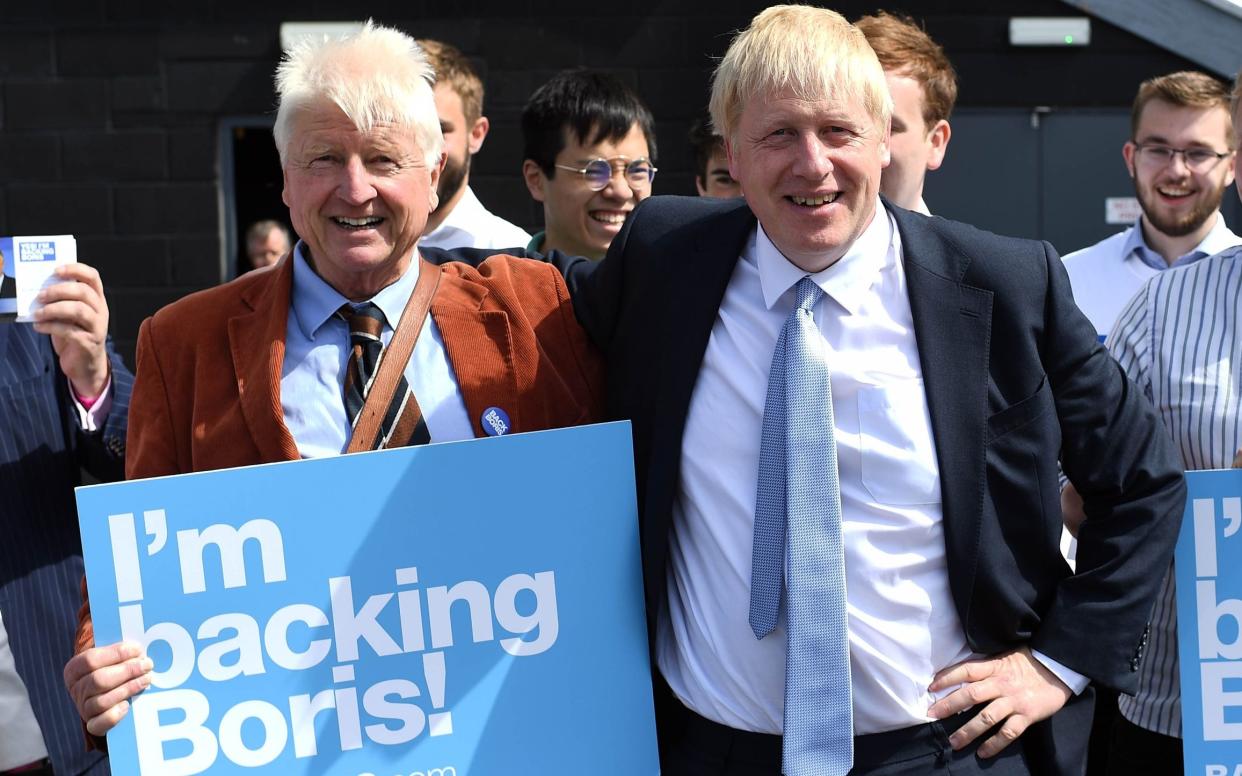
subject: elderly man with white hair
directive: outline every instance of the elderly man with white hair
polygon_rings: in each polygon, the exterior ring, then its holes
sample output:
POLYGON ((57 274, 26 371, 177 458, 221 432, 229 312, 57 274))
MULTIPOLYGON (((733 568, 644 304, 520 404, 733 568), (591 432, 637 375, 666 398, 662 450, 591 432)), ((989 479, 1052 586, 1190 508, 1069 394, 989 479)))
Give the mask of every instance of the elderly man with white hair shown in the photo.
POLYGON ((1087 680, 1133 692, 1148 613, 1174 545, 1185 492, 1178 463, 1152 408, 1098 344, 1093 327, 1074 305, 1065 272, 1051 245, 1002 237, 895 207, 880 197, 881 172, 889 162, 891 101, 881 66, 861 32, 832 11, 803 5, 764 9, 732 43, 714 75, 710 112, 746 201, 653 197, 638 205, 599 265, 568 264, 579 319, 606 356, 609 417, 633 419, 647 602, 655 662, 668 690, 657 704, 664 774, 1080 774, 1091 709, 1087 680), (1059 554, 1058 456, 1089 502, 1075 574, 1059 554))
MULTIPOLYGON (((368 416, 380 422, 365 449, 466 439, 495 431, 495 408, 505 413, 509 433, 591 422, 600 403, 597 359, 576 322, 562 277, 548 265, 505 257, 493 257, 475 269, 462 264, 432 265, 415 248, 436 202, 436 184, 444 163, 443 144, 432 93, 433 73, 413 38, 369 23, 361 31, 339 38, 305 43, 288 54, 276 73, 280 101, 274 133, 284 171, 284 198, 301 241, 273 268, 179 300, 144 322, 139 333, 136 380, 129 421, 127 475, 130 479, 339 454, 356 448, 368 416), (373 408, 370 393, 379 349, 409 331, 414 343, 392 398, 373 408)), ((128 711, 128 699, 149 684, 152 662, 132 643, 94 646, 88 602, 83 609, 77 654, 65 668, 65 681, 90 734, 101 736, 128 711)))

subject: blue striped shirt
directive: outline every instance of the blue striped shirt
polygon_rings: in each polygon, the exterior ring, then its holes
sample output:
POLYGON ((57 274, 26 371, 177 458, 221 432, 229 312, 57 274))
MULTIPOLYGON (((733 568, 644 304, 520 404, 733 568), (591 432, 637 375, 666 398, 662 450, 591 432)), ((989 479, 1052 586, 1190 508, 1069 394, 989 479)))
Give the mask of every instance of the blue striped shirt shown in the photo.
MULTIPOLYGON (((1108 339, 1109 350, 1159 411, 1187 470, 1230 467, 1242 440, 1242 248, 1233 247, 1197 263, 1160 274, 1148 281, 1122 311, 1108 339)), ((1124 717, 1140 727, 1166 735, 1181 737, 1181 720, 1174 584, 1170 567, 1152 614, 1150 641, 1146 658, 1140 665, 1138 695, 1121 697, 1119 705, 1124 717)))

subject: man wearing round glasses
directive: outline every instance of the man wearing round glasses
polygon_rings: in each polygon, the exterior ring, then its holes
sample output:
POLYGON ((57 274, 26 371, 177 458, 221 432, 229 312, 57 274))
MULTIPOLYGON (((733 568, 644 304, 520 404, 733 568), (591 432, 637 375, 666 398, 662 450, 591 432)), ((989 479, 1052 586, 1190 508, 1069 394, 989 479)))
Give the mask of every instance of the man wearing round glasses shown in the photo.
POLYGON ((523 176, 532 197, 543 205, 545 230, 534 237, 527 249, 544 253, 555 250, 596 260, 601 259, 632 209, 651 193, 657 167, 653 163, 656 153, 652 114, 630 88, 611 75, 576 69, 560 73, 533 93, 523 112, 522 122, 525 150, 523 176))
POLYGON ((1234 147, 1228 88, 1216 79, 1199 72, 1183 71, 1152 79, 1141 84, 1132 109, 1132 137, 1123 147, 1123 154, 1142 212, 1134 227, 1065 257, 1076 301, 1095 326, 1100 337, 1107 336, 1123 306, 1146 280, 1164 269, 1192 263, 1242 241, 1227 228, 1219 212, 1224 191, 1234 179, 1233 162, 1234 147))

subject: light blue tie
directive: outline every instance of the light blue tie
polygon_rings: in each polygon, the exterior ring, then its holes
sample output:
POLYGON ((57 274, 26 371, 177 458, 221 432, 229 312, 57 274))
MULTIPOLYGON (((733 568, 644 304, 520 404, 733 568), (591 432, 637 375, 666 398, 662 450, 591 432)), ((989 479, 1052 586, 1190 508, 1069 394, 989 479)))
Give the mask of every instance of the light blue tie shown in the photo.
POLYGON ((808 276, 797 284, 797 306, 789 315, 778 338, 770 370, 762 433, 752 561, 750 623, 756 638, 762 639, 776 627, 782 592, 785 588, 787 624, 787 655, 784 714, 783 773, 787 776, 844 776, 852 766, 853 747, 852 708, 839 485, 830 381, 824 344, 814 322, 813 309, 824 293, 808 276))

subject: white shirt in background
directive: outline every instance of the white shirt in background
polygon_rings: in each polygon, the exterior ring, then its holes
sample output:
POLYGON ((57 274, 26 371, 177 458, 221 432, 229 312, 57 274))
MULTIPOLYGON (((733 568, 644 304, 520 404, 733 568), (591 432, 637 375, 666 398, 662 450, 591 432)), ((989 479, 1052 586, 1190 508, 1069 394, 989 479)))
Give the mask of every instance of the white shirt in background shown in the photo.
POLYGON ((468 185, 461 199, 437 228, 431 232, 423 235, 418 246, 446 249, 459 248, 501 249, 506 248, 525 248, 531 238, 525 231, 488 211, 482 204, 468 185))

